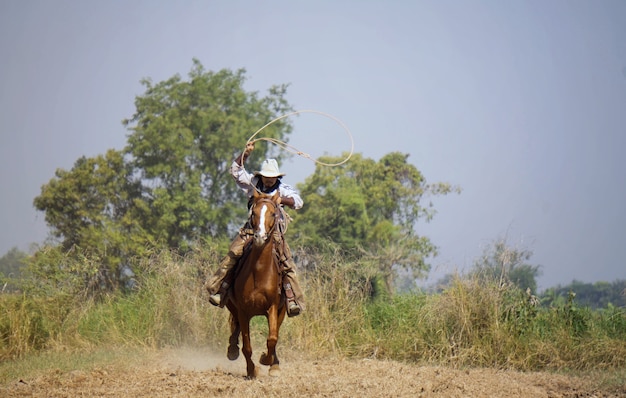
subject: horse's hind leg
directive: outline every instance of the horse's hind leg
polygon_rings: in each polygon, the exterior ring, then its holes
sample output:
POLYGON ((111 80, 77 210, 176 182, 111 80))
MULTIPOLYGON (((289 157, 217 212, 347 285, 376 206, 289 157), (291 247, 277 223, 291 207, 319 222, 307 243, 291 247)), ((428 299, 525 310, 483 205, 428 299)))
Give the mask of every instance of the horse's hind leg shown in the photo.
POLYGON ((227 356, 229 360, 236 360, 239 356, 239 348, 238 344, 239 340, 239 335, 241 331, 240 326, 236 312, 236 310, 234 314, 231 309, 230 326, 231 330, 231 334, 229 338, 229 344, 227 352, 227 356))

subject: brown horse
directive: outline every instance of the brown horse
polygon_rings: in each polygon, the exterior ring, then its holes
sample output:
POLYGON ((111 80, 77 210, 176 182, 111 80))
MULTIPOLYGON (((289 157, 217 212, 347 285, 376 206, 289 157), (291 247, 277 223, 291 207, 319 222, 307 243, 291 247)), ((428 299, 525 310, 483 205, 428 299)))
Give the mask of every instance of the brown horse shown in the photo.
POLYGON ((247 377, 251 379, 256 377, 258 371, 252 359, 252 349, 250 339, 250 320, 255 316, 265 316, 268 322, 269 330, 267 338, 267 352, 261 355, 259 363, 270 366, 269 373, 272 377, 280 374, 279 362, 276 352, 276 346, 279 334, 279 329, 284 319, 286 311, 285 299, 282 293, 282 280, 277 252, 273 235, 278 225, 281 215, 279 207, 280 199, 278 192, 273 195, 268 195, 255 191, 250 211, 249 223, 254 233, 248 253, 244 253, 234 280, 227 306, 230 312, 231 334, 229 339, 228 358, 233 361, 239 357, 238 338, 242 335, 242 352, 245 357, 247 365, 247 377))

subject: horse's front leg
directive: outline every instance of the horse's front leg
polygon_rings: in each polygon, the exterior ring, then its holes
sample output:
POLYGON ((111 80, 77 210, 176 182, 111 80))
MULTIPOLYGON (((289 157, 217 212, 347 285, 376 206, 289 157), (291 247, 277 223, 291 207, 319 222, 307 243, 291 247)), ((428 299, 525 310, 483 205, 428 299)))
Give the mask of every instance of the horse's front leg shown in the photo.
POLYGON ((279 360, 276 354, 276 349, 279 333, 279 329, 281 321, 278 314, 277 305, 271 307, 267 317, 268 323, 267 352, 262 354, 259 362, 264 365, 270 366, 269 375, 272 376, 280 376, 279 360))
POLYGON ((246 360, 247 368, 247 379, 255 379, 257 375, 257 370, 253 361, 252 360, 252 350, 250 338, 250 329, 249 318, 245 319, 240 315, 239 322, 241 328, 242 344, 242 352, 246 360))

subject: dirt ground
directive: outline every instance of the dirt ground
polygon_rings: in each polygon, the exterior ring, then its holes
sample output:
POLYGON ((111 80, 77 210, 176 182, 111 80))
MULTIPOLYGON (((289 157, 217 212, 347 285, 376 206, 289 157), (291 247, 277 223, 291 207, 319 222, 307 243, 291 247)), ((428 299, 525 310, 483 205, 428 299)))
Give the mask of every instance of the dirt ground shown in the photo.
MULTIPOLYGON (((295 354, 284 354, 281 358, 281 373, 279 377, 269 377, 267 367, 261 365, 258 377, 254 380, 245 379, 245 362, 242 357, 232 362, 227 360, 225 353, 218 354, 205 350, 165 350, 125 364, 111 365, 88 371, 69 371, 51 370, 36 378, 17 380, 0 387, 0 397, 245 397, 252 396, 275 397, 295 396, 302 397, 611 397, 626 396, 626 387, 621 391, 600 391, 593 380, 543 373, 527 373, 486 369, 457 369, 442 367, 413 365, 373 359, 342 359, 314 360, 302 358, 295 354)), ((260 352, 255 352, 254 357, 257 364, 260 352)))

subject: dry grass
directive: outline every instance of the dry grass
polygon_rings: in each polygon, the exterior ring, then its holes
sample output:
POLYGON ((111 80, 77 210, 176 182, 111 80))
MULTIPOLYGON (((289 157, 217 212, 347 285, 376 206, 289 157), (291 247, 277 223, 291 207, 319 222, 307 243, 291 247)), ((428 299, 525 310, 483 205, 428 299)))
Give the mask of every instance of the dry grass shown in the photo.
MULTIPOLYGON (((435 295, 414 294, 374 300, 370 298, 374 275, 357 263, 347 261, 334 253, 308 254, 305 269, 300 272, 308 307, 301 316, 288 319, 281 328, 279 346, 306 353, 310 358, 341 357, 368 358, 451 366, 455 368, 480 367, 499 369, 570 371, 590 371, 597 369, 619 372, 626 368, 626 342, 617 329, 626 324, 623 312, 616 311, 611 317, 598 318, 603 314, 588 313, 570 304, 562 308, 539 309, 530 304, 525 295, 507 286, 491 285, 477 279, 456 278, 446 291, 435 295)), ((213 270, 219 257, 216 250, 206 249, 193 252, 184 257, 168 252, 161 252, 136 264, 143 272, 138 291, 128 294, 118 293, 77 301, 65 295, 51 296, 35 295, 13 296, 3 295, 0 300, 0 357, 3 362, 32 355, 37 352, 95 352, 100 347, 157 349, 187 345, 224 348, 228 338, 228 312, 208 305, 203 287, 204 278, 213 270)), ((253 323, 253 341, 257 347, 263 345, 266 329, 264 318, 254 318, 253 323)))

